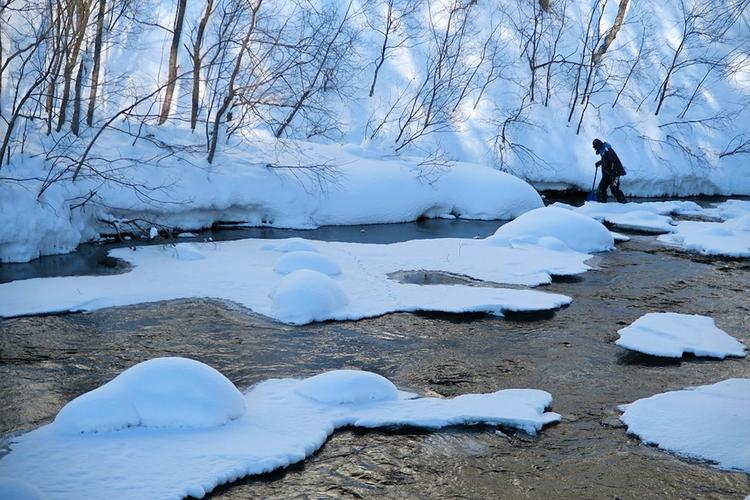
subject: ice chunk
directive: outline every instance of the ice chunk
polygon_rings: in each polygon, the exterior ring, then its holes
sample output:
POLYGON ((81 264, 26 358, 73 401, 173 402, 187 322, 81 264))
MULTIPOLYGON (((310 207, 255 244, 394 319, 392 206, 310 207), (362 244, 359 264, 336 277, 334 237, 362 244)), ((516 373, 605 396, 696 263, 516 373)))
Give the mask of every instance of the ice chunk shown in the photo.
POLYGON ((731 257, 750 257, 750 218, 750 214, 720 223, 712 222, 680 221, 675 229, 677 233, 658 236, 659 240, 670 245, 678 246, 685 250, 708 255, 719 255, 731 257))
POLYGON ((352 370, 336 370, 317 375, 304 380, 297 387, 296 392, 319 402, 329 404, 338 404, 361 403, 398 399, 398 392, 397 387, 386 378, 372 372, 352 370))
POLYGON ((637 435, 645 442, 687 457, 714 461, 722 468, 740 470, 750 474, 750 379, 727 379, 719 383, 663 393, 639 400, 621 408, 624 412, 621 419, 628 428, 628 433, 637 435))
POLYGON ((680 358, 684 353, 692 353, 698 356, 704 356, 722 358, 729 356, 744 357, 746 348, 743 344, 716 326, 713 319, 706 316, 682 314, 670 312, 664 313, 649 313, 641 317, 629 326, 618 331, 620 338, 616 341, 617 345, 633 350, 656 356, 680 358))
POLYGON ((209 366, 194 360, 177 357, 166 357, 148 360, 131 367, 106 384, 73 400, 60 410, 53 423, 54 428, 66 433, 86 433, 111 431, 131 427, 188 428, 203 428, 222 425, 242 415, 246 411, 242 395, 232 383, 218 371, 209 366))
POLYGON ((277 263, 274 269, 277 273, 286 274, 302 269, 307 269, 320 272, 330 276, 341 274, 341 268, 335 261, 317 252, 303 251, 292 251, 284 254, 277 263))

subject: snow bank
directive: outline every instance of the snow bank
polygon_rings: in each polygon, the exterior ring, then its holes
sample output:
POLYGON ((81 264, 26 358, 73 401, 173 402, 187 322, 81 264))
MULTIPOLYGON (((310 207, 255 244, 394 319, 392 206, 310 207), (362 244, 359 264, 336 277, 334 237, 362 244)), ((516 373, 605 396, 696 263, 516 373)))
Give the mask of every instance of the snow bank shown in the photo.
MULTIPOLYGON (((275 249, 286 246, 284 241, 269 245, 268 240, 250 239, 216 243, 182 243, 175 245, 122 248, 111 251, 110 255, 128 261, 133 267, 126 273, 118 275, 30 279, 0 284, 0 317, 63 311, 86 311, 115 306, 190 297, 212 297, 236 302, 261 314, 295 325, 312 321, 361 319, 398 311, 484 312, 500 315, 506 310, 521 311, 551 310, 571 302, 568 296, 518 288, 499 288, 498 284, 535 286, 552 282, 552 275, 575 275, 589 270, 585 262, 591 255, 573 251, 556 239, 542 237, 530 242, 521 238, 503 245, 488 244, 487 240, 457 239, 417 240, 385 245, 316 241, 315 246, 324 262, 336 264, 341 271, 334 279, 315 270, 301 269, 286 275, 276 273, 271 264, 294 253, 281 254, 275 249), (462 285, 423 285, 401 282, 391 276, 401 271, 444 272, 487 282, 487 287, 462 285), (189 261, 184 258, 187 253, 204 257, 189 261)), ((299 248, 301 241, 294 241, 292 245, 299 248)))
POLYGON ((600 223, 590 217, 557 207, 545 207, 529 211, 516 219, 500 227, 493 236, 488 239, 488 243, 511 241, 515 239, 541 238, 551 236, 561 241, 571 249, 581 252, 587 252, 606 251, 614 248, 614 241, 610 232, 600 223))
MULTIPOLYGON (((265 163, 251 163, 249 159, 279 156, 276 140, 267 145, 259 141, 258 146, 247 145, 226 151, 220 164, 208 167, 201 157, 189 162, 176 159, 162 161, 158 170, 145 166, 128 169, 128 182, 149 195, 141 197, 126 185, 96 183, 82 178, 75 185, 61 181, 48 190, 40 201, 36 200, 36 186, 23 187, 9 183, 0 183, 0 228, 0 262, 24 262, 45 254, 70 252, 81 242, 119 227, 124 231, 134 230, 122 220, 145 220, 153 225, 191 230, 209 227, 216 221, 240 221, 249 226, 309 229, 321 226, 407 222, 423 217, 443 217, 490 220, 509 220, 531 209, 543 206, 542 198, 529 184, 509 174, 480 165, 456 162, 442 169, 427 181, 418 164, 422 159, 385 159, 338 146, 302 143, 277 161, 296 166, 300 161, 330 165, 323 179, 303 168, 287 169, 268 168, 265 163), (79 210, 72 214, 67 199, 76 198, 69 191, 84 195, 93 189, 105 203, 91 205, 91 213, 84 218, 79 210)), ((143 154, 148 145, 111 142, 110 146, 135 157, 143 154)), ((280 251, 305 250, 290 242, 291 247, 280 251)), ((153 239, 157 233, 153 226, 148 236, 153 239)))
POLYGON ((750 379, 729 379, 718 383, 659 394, 621 407, 624 412, 620 419, 628 426, 628 433, 638 435, 645 443, 657 445, 661 448, 687 457, 712 461, 724 469, 739 470, 750 474, 750 379))
POLYGON ((371 373, 346 370, 319 375, 305 380, 283 379, 269 380, 256 386, 244 396, 247 413, 221 426, 204 429, 160 429, 137 427, 94 434, 68 434, 55 431, 56 423, 13 438, 10 443, 10 452, 0 459, 0 474, 32 483, 49 499, 89 498, 127 499, 178 498, 190 495, 201 497, 219 485, 249 475, 263 473, 301 461, 319 449, 335 429, 342 427, 416 426, 430 429, 453 425, 487 424, 504 426, 535 434, 545 425, 561 420, 559 414, 544 411, 552 400, 550 393, 532 389, 509 389, 486 394, 466 394, 453 399, 419 398, 400 392, 394 397, 394 387, 388 380, 371 373))
POLYGON ((337 282, 328 276, 317 271, 302 269, 285 276, 278 284, 275 290, 271 293, 273 316, 281 321, 294 324, 302 324, 329 319, 348 304, 349 300, 345 292, 337 282))
POLYGON ((283 274, 288 274, 301 269, 306 269, 316 271, 331 276, 341 274, 341 270, 338 264, 327 257, 320 254, 316 251, 296 251, 289 252, 282 256, 273 269, 278 273, 283 274))
POLYGON ((77 397, 60 410, 52 425, 54 429, 67 433, 107 432, 132 427, 183 428, 204 428, 222 425, 241 416, 245 411, 245 405, 242 395, 228 379, 211 367, 194 360, 176 357, 167 357, 148 360, 131 367, 103 386, 77 397))
POLYGON ((629 326, 618 331, 620 337, 615 343, 625 348, 656 356, 680 358, 684 353, 692 353, 698 356, 704 356, 722 358, 729 356, 744 357, 746 349, 744 345, 716 326, 713 319, 706 316, 669 313, 648 313, 637 320, 629 326))
POLYGON ((66 200, 68 196, 62 186, 52 185, 38 200, 36 186, 24 186, 0 180, 0 262, 24 262, 37 258, 42 255, 51 255, 71 252, 79 245, 83 236, 78 224, 79 220, 74 218, 66 200))

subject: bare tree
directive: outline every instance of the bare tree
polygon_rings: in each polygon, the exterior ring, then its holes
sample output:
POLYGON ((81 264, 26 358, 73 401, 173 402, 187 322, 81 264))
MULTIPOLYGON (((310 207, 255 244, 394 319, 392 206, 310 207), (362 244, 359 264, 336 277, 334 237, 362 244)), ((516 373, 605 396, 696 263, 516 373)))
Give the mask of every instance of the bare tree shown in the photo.
POLYGON ((172 35, 172 40, 170 50, 167 83, 165 94, 159 118, 159 124, 165 123, 169 117, 174 92, 176 85, 176 77, 178 69, 178 62, 177 62, 181 36, 183 28, 187 0, 177 0, 177 8, 172 35))
POLYGON ((383 37, 378 57, 375 62, 375 67, 369 91, 370 98, 374 95, 379 73, 386 60, 391 56, 392 52, 400 48, 408 47, 414 43, 409 33, 409 21, 421 5, 422 0, 384 0, 375 4, 375 9, 385 9, 382 19, 372 20, 368 18, 368 25, 383 37))
POLYGON ((191 130, 195 130, 197 123, 200 100, 201 69, 203 58, 202 47, 209 18, 213 10, 213 0, 206 0, 206 4, 199 25, 193 41, 190 53, 193 65, 193 73, 191 100, 191 113, 190 122, 191 130))
POLYGON ((98 5, 96 27, 94 43, 93 64, 91 79, 91 83, 86 120, 87 126, 92 126, 94 117, 94 112, 99 86, 99 80, 105 23, 104 22, 107 5, 105 0, 99 0, 98 5))

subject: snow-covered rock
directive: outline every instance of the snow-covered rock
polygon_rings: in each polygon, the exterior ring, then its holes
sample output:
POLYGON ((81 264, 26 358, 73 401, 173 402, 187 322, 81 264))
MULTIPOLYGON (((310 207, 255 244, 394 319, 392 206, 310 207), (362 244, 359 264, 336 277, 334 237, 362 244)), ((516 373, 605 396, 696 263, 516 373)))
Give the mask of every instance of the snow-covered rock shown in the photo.
POLYGON ((546 237, 553 237, 567 245, 570 249, 581 252, 588 252, 607 251, 614 248, 614 240, 610 232, 599 222, 590 217, 563 208, 550 206, 531 210, 499 228, 494 235, 486 240, 491 244, 496 241, 504 245, 506 241, 522 241, 531 242, 546 237))
POLYGON ((300 269, 283 277, 271 295, 273 303, 272 308, 275 316, 283 321, 294 324, 302 324, 330 319, 333 314, 347 305, 349 300, 346 294, 339 284, 332 278, 318 271, 306 269, 300 269))
POLYGON ((750 379, 735 378, 713 384, 658 394, 620 407, 624 412, 621 419, 628 428, 628 433, 638 435, 645 443, 658 445, 658 447, 687 457, 715 462, 720 468, 744 471, 750 473, 750 390, 750 379))
POLYGON ((300 382, 296 390, 297 393, 322 403, 331 404, 354 404, 391 400, 396 400, 398 396, 398 390, 395 385, 386 378, 371 372, 352 370, 335 370, 310 377, 300 382))
MULTIPOLYGON (((11 439, 8 453, 0 458, 0 475, 34 484, 48 499, 76 499, 101 498, 103 494, 110 500, 141 498, 181 498, 190 495, 200 498, 220 484, 254 474, 259 474, 300 462, 320 448, 335 429, 347 426, 365 427, 408 426, 434 429, 452 425, 500 425, 535 434, 545 425, 559 421, 560 415, 545 410, 552 402, 550 393, 532 389, 508 389, 486 394, 466 394, 452 399, 416 398, 413 394, 397 391, 391 382, 373 373, 343 370, 304 379, 274 379, 258 384, 244 396, 246 413, 223 425, 200 429, 127 427, 115 432, 73 433, 57 432, 57 422, 11 439)), ((162 393, 166 403, 182 396, 184 383, 162 393)))
POLYGON ((670 312, 664 313, 649 313, 641 317, 629 326, 618 331, 620 337, 616 342, 618 346, 656 356, 679 358, 685 353, 692 353, 698 356, 722 358, 729 356, 744 357, 746 349, 744 345, 716 326, 714 320, 708 316, 682 314, 670 312))
POLYGON ((329 258, 317 252, 305 251, 296 251, 285 253, 279 260, 273 269, 280 274, 288 274, 301 269, 306 269, 316 271, 331 276, 341 274, 341 269, 338 263, 329 258))
POLYGON ((56 430, 66 433, 84 433, 105 432, 135 427, 180 428, 205 428, 223 425, 245 413, 245 404, 242 395, 232 383, 218 371, 209 366, 194 360, 176 357, 167 357, 148 360, 131 367, 106 384, 71 401, 60 410, 52 425, 56 430))

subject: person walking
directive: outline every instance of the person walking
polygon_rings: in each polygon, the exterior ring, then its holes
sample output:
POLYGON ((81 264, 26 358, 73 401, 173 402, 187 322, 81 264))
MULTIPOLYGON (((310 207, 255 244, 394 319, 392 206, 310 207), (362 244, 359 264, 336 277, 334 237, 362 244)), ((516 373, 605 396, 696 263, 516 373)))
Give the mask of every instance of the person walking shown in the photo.
POLYGON ((607 189, 609 188, 618 202, 622 203, 626 203, 626 198, 624 194, 620 189, 620 177, 627 174, 619 158, 611 145, 597 138, 591 143, 596 154, 600 155, 601 159, 596 162, 596 167, 602 167, 602 177, 597 190, 597 201, 606 203, 608 198, 607 189))

